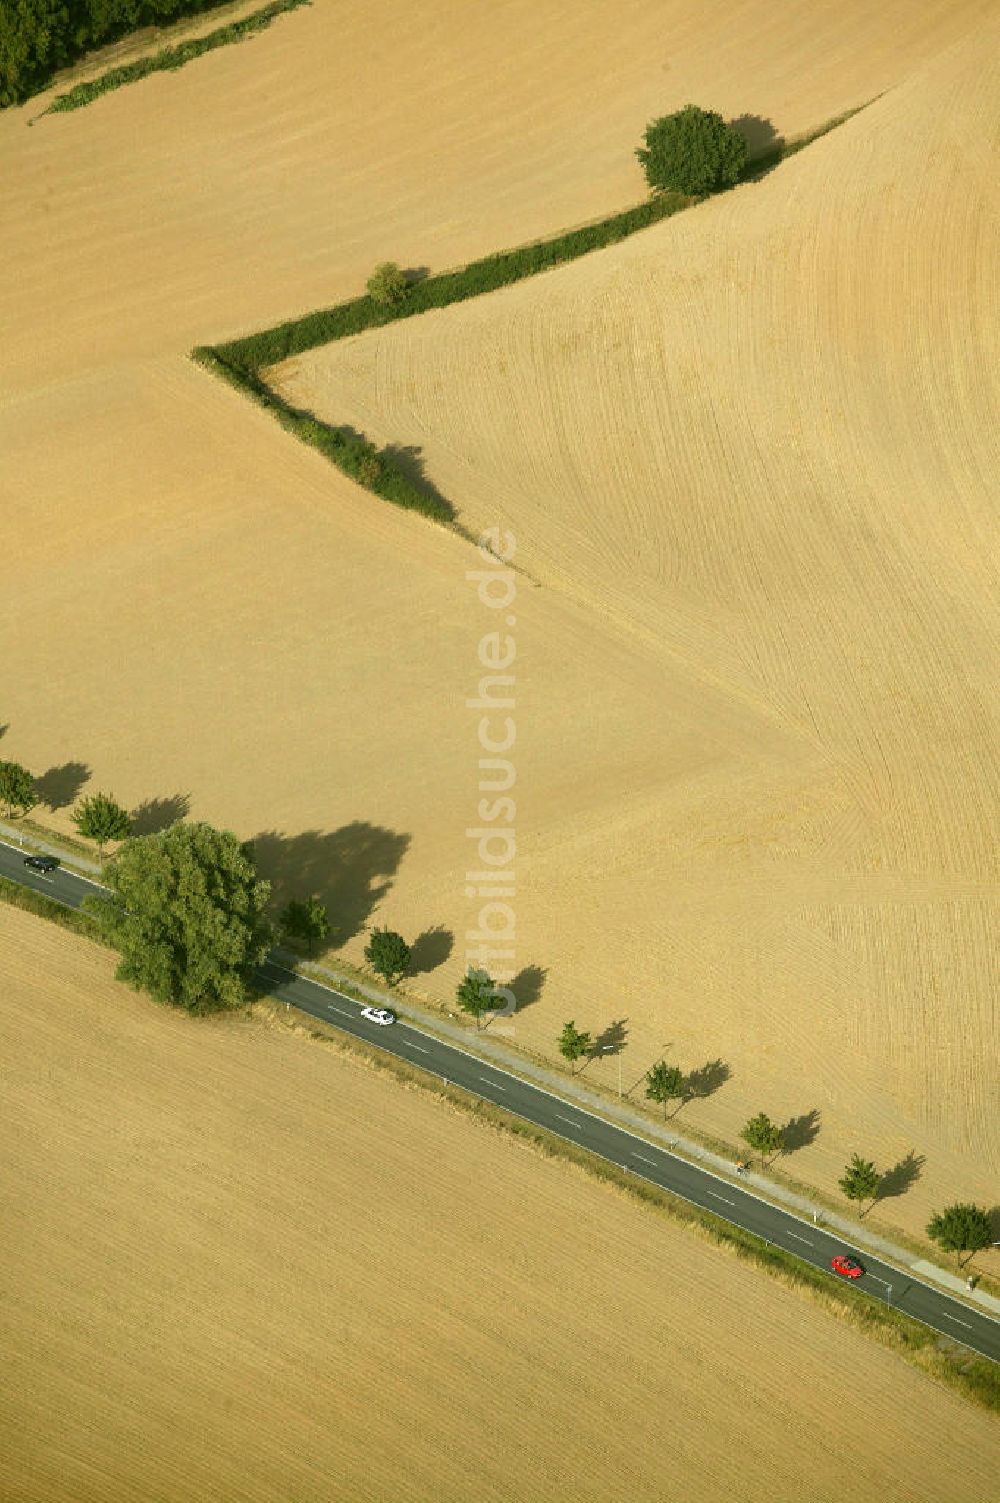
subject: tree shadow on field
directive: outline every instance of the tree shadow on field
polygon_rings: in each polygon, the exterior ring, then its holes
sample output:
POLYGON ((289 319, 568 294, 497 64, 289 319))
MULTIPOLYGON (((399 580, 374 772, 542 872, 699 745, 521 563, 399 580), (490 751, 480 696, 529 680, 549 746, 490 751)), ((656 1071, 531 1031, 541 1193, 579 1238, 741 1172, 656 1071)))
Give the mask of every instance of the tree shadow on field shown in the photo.
POLYGON ((818 1109, 812 1110, 791 1119, 780 1128, 782 1143, 782 1151, 786 1153, 796 1151, 813 1143, 818 1135, 820 1113, 818 1109))
MULTIPOLYGON (((415 489, 445 511, 449 520, 454 520, 457 514, 454 505, 447 500, 428 477, 421 448, 417 445, 388 444, 379 450, 379 457, 384 460, 387 466, 396 471, 415 489)), ((363 440, 365 436, 350 428, 342 426, 341 430, 363 440)))
POLYGON ((422 265, 402 269, 404 277, 408 286, 413 286, 427 279, 431 270, 428 266, 422 265))
POLYGON ((712 1095, 731 1078, 731 1067, 720 1058, 716 1058, 688 1074, 685 1081, 685 1100, 704 1099, 712 1095))
POLYGON ((514 994, 516 1001, 516 1011, 519 1012, 539 1001, 548 971, 544 968, 536 965, 531 965, 521 969, 506 985, 514 994))
POLYGON ((3 737, 9 729, 9 723, 2 723, 0 726, 0 739, 4 738, 3 737))
POLYGON ((326 906, 330 927, 329 936, 317 952, 339 947, 364 930, 373 910, 391 888, 393 878, 409 846, 410 836, 357 820, 333 832, 307 831, 293 837, 274 831, 263 832, 252 839, 258 872, 272 883, 271 902, 278 911, 292 898, 305 899, 313 895, 326 906))
POLYGON ((920 1177, 926 1159, 924 1155, 918 1155, 911 1149, 907 1155, 901 1159, 881 1177, 875 1201, 901 1196, 906 1193, 920 1177))
POLYGON ((448 959, 454 946, 454 933, 438 925, 425 930, 415 939, 411 948, 410 962, 406 974, 411 977, 428 973, 436 969, 448 959))
POLYGON ((617 1055, 622 1053, 626 1047, 628 1031, 626 1027, 627 1019, 619 1019, 614 1021, 593 1039, 588 1055, 589 1059, 596 1059, 605 1054, 617 1055))
POLYGON ((745 114, 728 121, 729 125, 743 136, 748 145, 749 156, 741 181, 755 180, 764 176, 775 168, 783 158, 786 146, 785 138, 778 134, 771 120, 755 115, 745 114))
POLYGON ((161 833, 186 817, 190 809, 190 795, 178 793, 168 797, 146 799, 131 812, 132 835, 143 836, 161 833))
POLYGON ((92 775, 88 765, 76 761, 71 761, 58 766, 54 766, 35 780, 35 790, 40 802, 53 812, 71 805, 75 802, 82 788, 92 775))

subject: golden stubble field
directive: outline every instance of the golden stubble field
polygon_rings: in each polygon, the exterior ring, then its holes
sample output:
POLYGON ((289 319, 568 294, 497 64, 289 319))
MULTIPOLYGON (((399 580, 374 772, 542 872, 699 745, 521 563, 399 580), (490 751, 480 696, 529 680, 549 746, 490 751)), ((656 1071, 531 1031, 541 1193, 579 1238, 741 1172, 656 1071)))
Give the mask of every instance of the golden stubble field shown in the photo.
MULTIPOLYGON (((688 1068, 718 1054, 733 1066, 733 1080, 697 1117, 730 1140, 758 1105, 783 1121, 816 1112, 820 1135, 787 1161, 792 1171, 832 1185, 848 1150, 862 1149, 883 1167, 926 1159, 909 1193, 879 1209, 917 1231, 946 1190, 994 1202, 1000 1158, 997 1003, 997 666, 1000 650, 996 487, 1000 474, 1000 248, 994 140, 1000 118, 1000 31, 994 22, 768 177, 600 254, 497 295, 312 352, 277 371, 290 399, 421 452, 429 475, 472 527, 497 524, 517 535, 522 564, 595 623, 578 652, 593 672, 590 700, 562 697, 569 732, 586 745, 595 718, 624 749, 609 801, 593 799, 584 774, 546 807, 543 832, 528 831, 519 939, 552 966, 551 988, 518 1023, 518 1034, 546 1048, 565 1014, 596 1030, 625 1015, 635 1078, 663 1041, 688 1068), (646 675, 638 698, 600 661, 603 640, 632 644, 646 675), (640 743, 651 753, 644 776, 624 760, 640 743)), ((531 811, 533 768, 525 757, 521 806, 531 811)))
MULTIPOLYGON (((893 90, 966 36, 986 61, 993 4, 431 4, 402 15, 397 7, 316 2, 264 34, 70 114, 26 125, 44 99, 0 119, 0 449, 8 566, 0 602, 3 749, 39 773, 76 761, 129 804, 181 796, 193 814, 259 841, 267 869, 284 892, 319 890, 356 959, 372 916, 412 935, 441 924, 456 935, 449 961, 420 983, 446 996, 465 963, 467 829, 477 824, 476 692, 479 638, 493 626, 465 575, 478 561, 465 543, 375 502, 186 360, 186 351, 354 293, 385 256, 437 269, 636 201, 643 182, 631 153, 649 116, 694 99, 794 134, 889 90, 850 127, 864 162, 877 151, 866 119, 919 114, 920 89, 893 90)), ((865 556, 877 554, 903 503, 880 520, 858 498, 854 454, 838 449, 841 404, 858 413, 821 361, 828 317, 834 330, 855 326, 833 315, 868 275, 850 220, 860 165, 817 186, 814 152, 834 152, 835 136, 749 191, 664 227, 657 246, 669 286, 642 273, 640 243, 519 291, 567 309, 562 355, 534 313, 537 372, 519 347, 485 381, 468 331, 509 300, 410 333, 455 329, 454 371, 437 354, 427 372, 455 419, 418 417, 425 461, 469 521, 516 518, 520 558, 539 584, 521 578, 517 603, 518 965, 547 971, 541 997, 517 1022, 516 1037, 547 1052, 563 1019, 599 1028, 625 1016, 634 1078, 668 1045, 685 1067, 722 1057, 734 1072, 690 1120, 732 1138, 748 1111, 764 1106, 779 1120, 819 1111, 823 1131, 792 1163, 827 1187, 856 1146, 890 1164, 913 1150, 928 1159, 916 1188, 894 1205, 911 1230, 951 1191, 990 1196, 996 1159, 983 1066, 989 1013, 985 823, 978 726, 965 688, 939 719, 970 729, 968 767, 956 755, 925 769, 936 797, 952 789, 953 828, 942 804, 937 834, 914 766, 893 760, 908 742, 908 695, 930 696, 866 626, 892 602, 860 578, 835 597, 821 590, 838 504, 863 517, 865 556), (745 359, 747 310, 736 274, 761 287, 759 218, 771 203, 775 249, 798 257, 770 337, 814 364, 783 363, 767 379, 745 359), (608 466, 608 416, 584 401, 594 335, 581 308, 593 284, 609 350, 625 332, 638 346, 608 466), (794 437, 773 420, 751 437, 789 369, 806 377, 795 432, 813 470, 790 529, 786 465, 771 472, 794 437), (859 608, 854 676, 842 703, 819 666, 816 704, 801 697, 813 665, 859 608), (634 300, 683 311, 669 334, 685 364, 647 367, 634 300), (744 415, 721 409, 715 442, 705 422, 706 394, 730 376, 749 404, 744 415), (851 739, 872 701, 893 700, 878 751, 851 739), (840 259, 807 238, 788 241, 825 200, 840 259), (720 474, 749 483, 746 526, 720 474)), ((983 508, 964 512, 961 538, 928 506, 926 406, 886 445, 916 529, 888 584, 898 593, 933 552, 944 595, 919 622, 936 686, 961 657, 963 686, 980 675, 993 626, 979 589, 990 576, 983 508)), ((404 438, 411 423, 388 363, 383 401, 371 404, 365 348, 340 352, 335 416, 356 404, 373 431, 404 438)), ((906 254, 952 254, 968 200, 914 187, 926 212, 906 254)), ((937 423, 982 411, 991 365, 941 390, 937 423)), ((904 420, 873 377, 872 427, 904 420)), ((937 123, 936 150, 970 158, 937 123)), ((933 342, 914 363, 937 382, 933 342)), ((939 311, 948 282, 934 282, 929 304, 939 311)), ((880 370, 863 344, 851 364, 880 370)))
POLYGON ((192 1023, 115 983, 112 956, 25 913, 0 911, 2 1093, 0 1181, 0 1342, 0 1496, 12 1503, 148 1503, 358 1500, 662 1499, 666 1479, 694 1503, 735 1496, 747 1503, 987 1499, 1000 1459, 996 1422, 796 1295, 608 1189, 305 1037, 244 1020, 192 1023))

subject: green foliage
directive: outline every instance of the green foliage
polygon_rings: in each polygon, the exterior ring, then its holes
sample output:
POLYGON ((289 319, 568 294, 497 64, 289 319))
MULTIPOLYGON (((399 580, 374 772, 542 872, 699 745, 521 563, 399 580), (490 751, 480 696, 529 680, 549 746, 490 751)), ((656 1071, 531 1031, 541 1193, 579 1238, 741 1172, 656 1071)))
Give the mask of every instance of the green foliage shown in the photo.
POLYGON ((31 773, 22 765, 12 761, 0 761, 0 802, 4 807, 8 818, 13 818, 17 810, 26 815, 38 802, 34 779, 31 773))
POLYGON ((312 956, 314 943, 323 940, 328 935, 330 927, 326 907, 320 903, 317 897, 313 896, 304 902, 293 898, 283 909, 280 919, 280 926, 286 936, 306 942, 308 946, 308 954, 312 956))
POLYGON ((403 302, 390 307, 378 307, 368 295, 313 313, 214 348, 214 353, 239 376, 258 374, 268 366, 332 341, 493 291, 622 240, 686 207, 690 200, 681 195, 667 195, 646 201, 597 223, 547 240, 488 256, 461 269, 426 278, 410 286, 403 302))
POLYGON ((131 831, 131 817, 127 810, 117 803, 111 795, 99 792, 84 798, 78 803, 72 815, 73 821, 81 835, 96 842, 102 860, 104 847, 109 840, 124 840, 131 831))
POLYGON ((863 1160, 858 1154, 854 1154, 850 1164, 838 1183, 845 1196, 850 1200, 858 1201, 871 1200, 873 1204, 877 1198, 881 1177, 873 1162, 863 1160))
POLYGON ((746 1123, 740 1135, 750 1147, 760 1153, 763 1163, 769 1155, 776 1154, 783 1147, 781 1131, 765 1113, 761 1112, 746 1123))
POLYGON ((241 844, 232 833, 219 831, 204 823, 177 823, 161 833, 127 840, 103 872, 111 897, 86 897, 83 908, 92 915, 106 939, 121 953, 118 977, 157 999, 199 1013, 238 1006, 245 1000, 245 983, 266 952, 271 935, 264 914, 271 886, 257 876, 251 847, 241 844))
POLYGON ((57 95, 46 112, 64 112, 81 108, 104 94, 157 72, 177 70, 188 62, 217 48, 239 42, 269 26, 277 16, 305 4, 312 0, 273 0, 269 4, 241 19, 207 34, 166 48, 128 64, 108 70, 94 80, 78 84, 65 93, 57 95))
POLYGON ((0 7, 0 107, 14 105, 42 89, 55 71, 91 50, 146 25, 164 25, 183 15, 196 14, 220 4, 222 0, 4 0, 0 7))
POLYGON ((365 948, 365 957, 372 969, 391 985, 403 975, 409 967, 411 956, 411 950, 400 934, 392 930, 375 928, 372 932, 371 938, 365 948))
POLYGON ((478 1028, 481 1024, 482 1015, 497 1008, 497 984, 486 971, 471 967, 456 989, 456 998, 459 1006, 462 1010, 475 1016, 478 1028))
POLYGON ((646 1077, 646 1097, 663 1105, 665 1120, 668 1101, 684 1097, 686 1093, 686 1081, 683 1073, 678 1066, 672 1066, 661 1060, 648 1071, 646 1077))
POLYGON ((992 1220, 987 1210, 972 1203, 954 1203, 933 1216, 927 1226, 927 1234, 946 1251, 956 1251, 960 1267, 962 1262, 961 1253, 966 1251, 970 1255, 991 1245, 993 1238, 992 1220))
POLYGON ((374 304, 380 307, 391 307, 402 302, 406 295, 408 288, 407 278, 395 262, 385 262, 378 265, 366 283, 369 296, 374 304))
POLYGON ((655 190, 669 190, 700 196, 735 185, 747 165, 749 150, 745 138, 716 113, 689 104, 682 110, 650 122, 644 134, 645 146, 638 148, 636 154, 644 170, 650 187, 655 190))
POLYGON ((592 1038, 590 1032, 583 1032, 577 1029, 574 1021, 570 1020, 564 1024, 558 1043, 559 1051, 571 1065, 571 1069, 575 1072, 575 1062, 590 1052, 592 1045, 592 1038))
POLYGON ((403 300, 383 306, 367 295, 216 347, 198 347, 191 352, 194 360, 270 412, 295 437, 313 447, 360 484, 391 503, 447 524, 455 519, 448 503, 414 480, 397 462, 390 450, 380 450, 361 436, 322 422, 311 414, 291 407, 267 385, 262 373, 273 364, 333 341, 493 291, 620 240, 677 212, 689 202, 684 196, 665 194, 597 223, 548 240, 484 258, 456 271, 429 278, 409 286, 403 300))

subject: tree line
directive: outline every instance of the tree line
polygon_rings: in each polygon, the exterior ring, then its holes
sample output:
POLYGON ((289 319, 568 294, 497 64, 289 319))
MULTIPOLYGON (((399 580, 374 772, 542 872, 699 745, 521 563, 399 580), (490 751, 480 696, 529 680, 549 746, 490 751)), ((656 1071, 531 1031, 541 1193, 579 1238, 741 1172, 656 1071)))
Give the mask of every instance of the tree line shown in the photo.
MULTIPOLYGON (((72 817, 80 833, 97 842, 102 855, 107 842, 124 842, 102 871, 106 892, 83 899, 100 935, 119 952, 118 978, 158 1000, 200 1014, 242 1006, 249 998, 253 975, 273 943, 276 930, 268 915, 272 885, 257 874, 253 845, 205 823, 178 821, 160 833, 132 837, 130 813, 110 794, 100 792, 79 800, 72 817)), ((993 1241, 992 1219, 984 1207, 958 1202, 933 1215, 926 1232, 945 1249, 970 1256, 993 1241)), ((317 896, 290 899, 279 915, 276 931, 312 948, 329 934, 329 915, 317 896)), ((413 952, 402 935, 386 927, 374 927, 363 954, 374 972, 392 987, 407 973, 413 952)), ((471 967, 456 986, 456 1004, 481 1027, 483 1018, 496 1010, 500 986, 487 971, 471 967)), ((682 1105, 693 1097, 692 1077, 662 1058, 644 1076, 646 1097, 666 1109, 673 1100, 682 1105)), ((848 1200, 867 1205, 862 1217, 876 1204, 884 1177, 871 1162, 855 1153, 838 1184, 848 1200)), ((21 764, 0 761, 0 801, 9 816, 34 808, 37 798, 33 776, 21 764)), ((766 1167, 785 1147, 782 1130, 762 1110, 745 1123, 740 1136, 766 1167)), ((569 1019, 558 1036, 558 1048, 574 1074, 579 1061, 596 1053, 593 1036, 569 1019)))
POLYGON ((57 71, 92 50, 143 26, 168 24, 182 16, 196 14, 217 7, 223 0, 6 0, 0 7, 0 108, 15 105, 41 90, 57 71))

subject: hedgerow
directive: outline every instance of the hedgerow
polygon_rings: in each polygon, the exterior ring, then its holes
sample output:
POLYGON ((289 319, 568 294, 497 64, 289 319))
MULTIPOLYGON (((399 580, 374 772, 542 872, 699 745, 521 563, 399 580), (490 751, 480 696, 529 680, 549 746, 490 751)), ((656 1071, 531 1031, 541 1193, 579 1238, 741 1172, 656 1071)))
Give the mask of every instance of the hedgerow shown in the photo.
POLYGON ((163 24, 217 7, 222 0, 5 0, 0 6, 0 108, 15 105, 42 89, 57 70, 81 57, 88 51, 115 40, 140 27, 163 24))
POLYGON ((380 450, 361 435, 320 421, 315 415, 290 406, 263 378, 267 368, 306 351, 361 332, 493 291, 615 242, 678 211, 693 200, 678 194, 662 194, 623 212, 555 238, 485 257, 467 266, 410 284, 403 299, 387 305, 366 295, 218 346, 195 348, 191 357, 273 414, 284 428, 325 456, 364 487, 399 506, 416 511, 439 522, 454 523, 454 508, 431 487, 411 477, 388 449, 380 450))
POLYGON ((160 71, 173 71, 211 50, 238 42, 268 27, 277 16, 308 3, 312 0, 273 0, 270 4, 237 21, 197 38, 166 48, 132 63, 111 69, 92 81, 80 83, 65 93, 57 95, 45 113, 70 111, 83 107, 104 94, 160 71))

